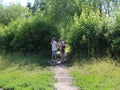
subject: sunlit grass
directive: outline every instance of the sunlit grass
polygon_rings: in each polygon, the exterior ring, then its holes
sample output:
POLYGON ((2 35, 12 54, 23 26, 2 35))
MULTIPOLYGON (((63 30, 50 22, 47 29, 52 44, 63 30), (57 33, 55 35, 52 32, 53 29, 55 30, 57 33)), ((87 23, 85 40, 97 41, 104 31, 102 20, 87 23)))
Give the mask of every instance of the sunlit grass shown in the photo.
POLYGON ((26 55, 26 56, 18 54, 12 55, 14 54, 7 54, 5 55, 0 55, 0 88, 3 88, 5 90, 53 90, 54 86, 53 84, 54 80, 54 74, 51 67, 46 65, 45 66, 40 64, 40 63, 44 61, 45 64, 47 64, 45 59, 41 57, 38 56, 40 55, 26 55), (42 60, 42 61, 39 60, 43 59, 42 60))
POLYGON ((117 65, 116 66, 117 62, 113 61, 112 62, 109 58, 105 58, 103 59, 95 61, 97 60, 95 60, 90 62, 82 63, 79 65, 80 64, 75 64, 75 66, 71 67, 70 70, 71 75, 74 77, 76 84, 80 89, 85 90, 120 90, 120 69, 119 64, 117 65))

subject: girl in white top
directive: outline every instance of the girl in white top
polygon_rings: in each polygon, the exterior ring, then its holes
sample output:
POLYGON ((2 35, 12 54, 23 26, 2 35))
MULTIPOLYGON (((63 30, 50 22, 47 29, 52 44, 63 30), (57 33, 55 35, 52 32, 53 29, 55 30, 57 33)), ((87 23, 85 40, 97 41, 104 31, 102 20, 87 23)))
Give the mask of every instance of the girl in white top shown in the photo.
POLYGON ((53 37, 51 41, 52 49, 52 61, 55 61, 56 59, 56 55, 57 47, 57 43, 55 37, 53 37))

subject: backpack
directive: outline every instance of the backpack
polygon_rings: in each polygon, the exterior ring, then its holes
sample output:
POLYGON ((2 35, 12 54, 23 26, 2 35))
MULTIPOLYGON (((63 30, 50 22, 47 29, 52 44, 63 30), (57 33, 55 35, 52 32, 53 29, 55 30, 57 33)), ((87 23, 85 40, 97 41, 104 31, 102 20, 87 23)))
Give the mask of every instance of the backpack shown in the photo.
POLYGON ((62 45, 62 49, 65 49, 65 45, 62 45))

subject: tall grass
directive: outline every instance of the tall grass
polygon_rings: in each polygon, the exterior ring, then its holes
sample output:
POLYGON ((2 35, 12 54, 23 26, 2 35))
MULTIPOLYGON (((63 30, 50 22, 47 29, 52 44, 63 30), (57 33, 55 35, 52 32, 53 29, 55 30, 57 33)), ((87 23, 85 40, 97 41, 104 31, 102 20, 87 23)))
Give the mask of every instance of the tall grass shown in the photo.
POLYGON ((86 62, 81 62, 81 64, 75 64, 75 66, 71 67, 70 70, 71 75, 74 77, 76 84, 80 89, 81 90, 120 90, 120 68, 119 63, 116 62, 109 59, 110 58, 105 58, 103 59, 98 59, 100 60, 93 59, 92 61, 86 62))
POLYGON ((34 54, 24 54, 13 53, 9 54, 1 54, 0 57, 0 88, 4 89, 5 90, 53 90, 54 87, 53 82, 54 82, 54 78, 53 76, 54 74, 51 67, 49 67, 49 59, 42 57, 42 55, 34 54))
POLYGON ((9 63, 14 62, 15 63, 30 64, 34 64, 38 65, 42 67, 45 67, 50 65, 50 62, 49 57, 50 59, 49 55, 43 52, 42 53, 36 52, 38 53, 16 53, 12 52, 14 53, 2 53, 0 54, 2 59, 7 63, 11 62, 9 63))

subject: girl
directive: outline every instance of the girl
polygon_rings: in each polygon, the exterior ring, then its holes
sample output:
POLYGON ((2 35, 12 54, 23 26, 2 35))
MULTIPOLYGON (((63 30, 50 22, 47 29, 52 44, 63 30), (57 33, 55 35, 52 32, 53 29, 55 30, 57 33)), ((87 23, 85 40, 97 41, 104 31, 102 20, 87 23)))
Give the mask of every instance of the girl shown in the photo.
POLYGON ((57 47, 57 43, 55 37, 53 37, 51 41, 52 51, 52 61, 55 62, 56 60, 56 55, 57 47))
POLYGON ((64 62, 65 60, 64 54, 65 52, 65 44, 62 38, 61 38, 59 42, 59 45, 61 53, 61 62, 64 62))

